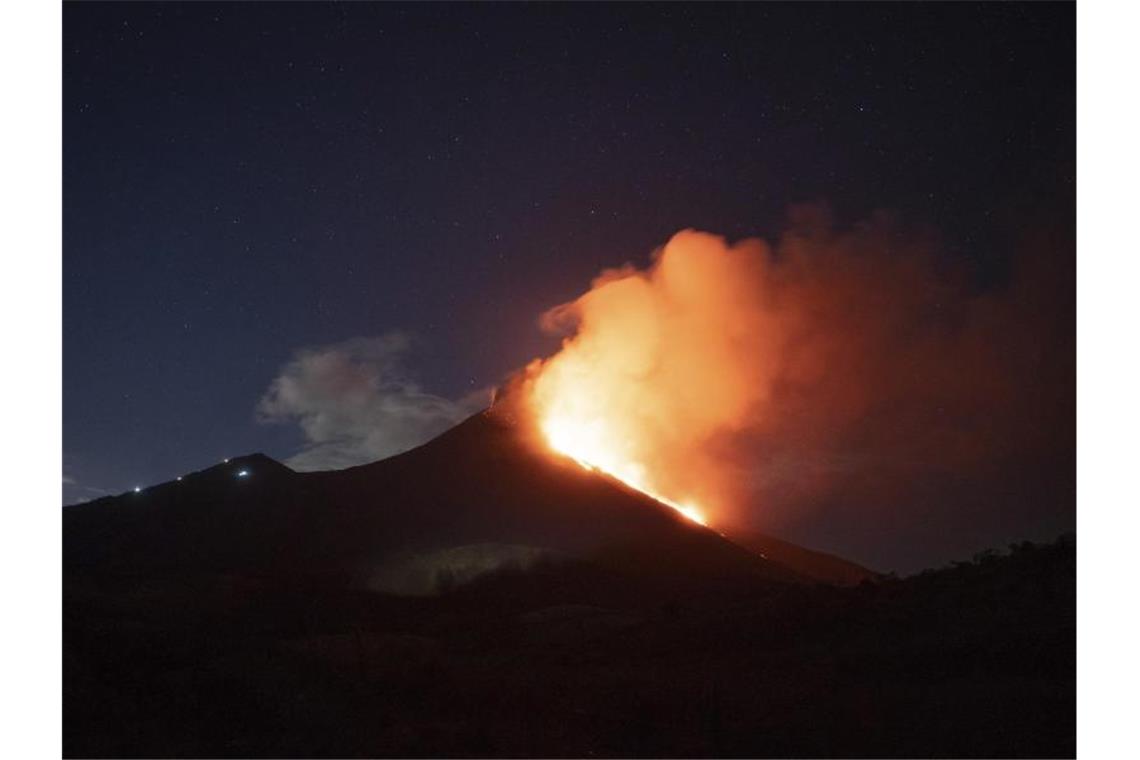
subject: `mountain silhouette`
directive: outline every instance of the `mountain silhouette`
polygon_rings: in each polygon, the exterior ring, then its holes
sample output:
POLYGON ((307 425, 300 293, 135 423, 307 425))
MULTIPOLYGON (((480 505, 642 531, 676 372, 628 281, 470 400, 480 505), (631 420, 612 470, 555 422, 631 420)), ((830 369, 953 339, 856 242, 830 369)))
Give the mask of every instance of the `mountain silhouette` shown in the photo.
POLYGON ((902 580, 766 536, 724 537, 633 489, 546 451, 498 404, 418 448, 379 462, 336 472, 299 473, 261 454, 238 457, 161 484, 63 510, 63 742, 66 757, 553 757, 1071 756, 1075 751, 1075 540, 1040 546, 1026 544, 902 580))
POLYGON ((614 479, 547 452, 506 414, 491 409, 472 417, 424 445, 388 459, 340 471, 299 473, 261 454, 238 457, 167 483, 69 508, 64 513, 64 563, 70 571, 175 570, 179 572, 250 573, 283 577, 336 575, 351 584, 389 592, 430 593, 499 567, 565 560, 588 561, 613 570, 669 584, 754 579, 790 582, 825 580, 810 563, 797 567, 801 554, 786 552, 769 559, 677 514, 674 510, 614 479))

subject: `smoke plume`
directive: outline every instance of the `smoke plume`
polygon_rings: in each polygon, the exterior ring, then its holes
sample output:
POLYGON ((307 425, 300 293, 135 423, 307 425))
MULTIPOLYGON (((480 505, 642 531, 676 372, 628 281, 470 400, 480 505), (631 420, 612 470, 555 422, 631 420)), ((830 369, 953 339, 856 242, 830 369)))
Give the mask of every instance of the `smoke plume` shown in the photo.
POLYGON ((404 358, 412 342, 407 334, 395 330, 379 337, 355 338, 336 344, 299 350, 279 374, 257 406, 257 416, 262 422, 296 422, 306 438, 306 447, 286 462, 296 470, 341 469, 395 455, 427 441, 486 405, 488 394, 482 390, 455 401, 423 390, 406 369, 404 358))
POLYGON ((1009 287, 978 294, 929 239, 903 230, 884 214, 847 230, 836 230, 824 208, 795 208, 788 229, 774 244, 755 238, 731 244, 714 235, 685 229, 654 253, 647 270, 629 266, 603 272, 584 295, 543 315, 543 328, 565 335, 560 352, 528 366, 521 382, 539 425, 570 443, 559 448, 596 463, 673 502, 698 505, 714 525, 779 527, 840 496, 849 503, 900 503, 947 474, 958 480, 1000 478, 1008 463, 1060 451, 1063 463, 1073 401, 1071 284, 1045 266, 1015 271, 1009 287))

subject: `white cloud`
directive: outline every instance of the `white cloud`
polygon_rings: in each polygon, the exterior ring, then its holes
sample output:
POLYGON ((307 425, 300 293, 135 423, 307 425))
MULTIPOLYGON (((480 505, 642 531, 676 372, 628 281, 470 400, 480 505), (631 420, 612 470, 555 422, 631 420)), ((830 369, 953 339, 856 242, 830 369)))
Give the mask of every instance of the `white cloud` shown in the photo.
POLYGON ((355 338, 333 345, 299 350, 273 382, 257 406, 258 419, 265 422, 296 422, 304 433, 308 446, 286 462, 296 470, 339 469, 382 459, 421 444, 487 405, 490 395, 484 390, 455 401, 423 391, 407 373, 403 360, 411 343, 406 333, 392 332, 379 337, 355 338))

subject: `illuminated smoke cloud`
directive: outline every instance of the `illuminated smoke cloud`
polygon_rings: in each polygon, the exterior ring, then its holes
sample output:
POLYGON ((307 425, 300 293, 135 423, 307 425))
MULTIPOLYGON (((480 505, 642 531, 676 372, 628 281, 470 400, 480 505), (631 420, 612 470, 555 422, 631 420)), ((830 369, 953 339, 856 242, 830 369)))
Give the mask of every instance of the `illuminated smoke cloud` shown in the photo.
POLYGON ((1072 383, 1067 383, 1066 282, 1054 272, 1019 273, 1012 288, 978 295, 946 265, 932 241, 903 230, 884 214, 847 230, 835 230, 825 208, 794 208, 787 231, 773 245, 755 238, 731 244, 714 235, 686 229, 672 237, 644 270, 628 266, 603 272, 582 297, 546 312, 541 325, 566 336, 558 354, 528 366, 521 381, 539 424, 556 447, 677 503, 697 504, 714 525, 776 525, 836 495, 867 503, 903 498, 930 475, 952 471, 966 479, 1011 456, 1026 456, 1054 444, 1072 402, 1072 383), (1043 373, 1063 373, 1060 382, 1045 380, 1043 373))

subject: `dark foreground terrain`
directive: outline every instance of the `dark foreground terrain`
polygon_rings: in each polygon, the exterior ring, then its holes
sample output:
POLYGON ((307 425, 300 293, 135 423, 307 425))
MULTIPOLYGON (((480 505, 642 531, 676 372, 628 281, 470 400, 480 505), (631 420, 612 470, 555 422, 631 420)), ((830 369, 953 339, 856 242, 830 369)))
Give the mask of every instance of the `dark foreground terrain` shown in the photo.
POLYGON ((64 510, 64 751, 66 756, 302 756, 1071 756, 1075 754, 1075 541, 1026 545, 901 580, 879 576, 850 563, 760 536, 732 542, 611 481, 545 456, 535 456, 511 425, 484 413, 407 455, 338 473, 299 474, 265 457, 243 457, 147 490, 64 510))
POLYGON ((1075 553, 1072 541, 1059 541, 912 577, 847 589, 784 585, 722 597, 673 598, 615 583, 586 567, 563 565, 516 573, 505 571, 438 598, 410 599, 337 591, 337 587, 280 588, 246 579, 202 589, 191 578, 152 578, 68 584, 65 630, 65 754, 69 756, 296 756, 447 755, 584 756, 1071 756, 1075 754, 1075 553))

